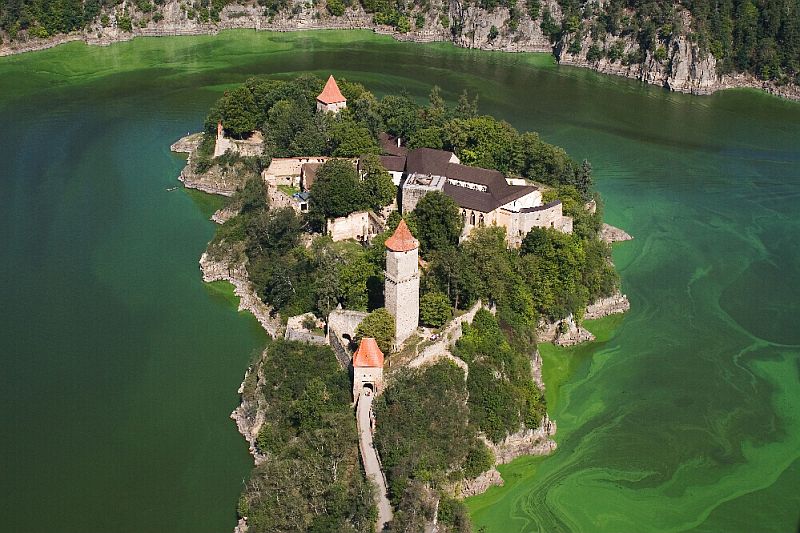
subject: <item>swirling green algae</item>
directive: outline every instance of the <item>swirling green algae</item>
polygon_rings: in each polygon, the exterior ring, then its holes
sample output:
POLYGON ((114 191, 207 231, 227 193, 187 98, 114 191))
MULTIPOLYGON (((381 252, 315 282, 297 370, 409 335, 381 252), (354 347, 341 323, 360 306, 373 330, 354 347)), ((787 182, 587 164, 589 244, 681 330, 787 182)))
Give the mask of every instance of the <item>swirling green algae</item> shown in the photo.
MULTIPOLYGON (((645 531, 793 531, 797 524, 798 497, 796 488, 800 453, 797 348, 774 344, 748 333, 717 305, 712 305, 719 328, 726 330, 728 340, 717 339, 719 352, 730 355, 718 361, 712 354, 694 353, 694 366, 667 378, 663 369, 687 365, 678 357, 670 358, 668 338, 648 348, 661 359, 642 372, 632 371, 631 359, 648 352, 647 343, 640 343, 643 352, 636 352, 633 341, 612 333, 617 320, 587 324, 598 335, 598 342, 563 350, 547 343, 541 346, 550 412, 558 424, 558 451, 546 458, 523 458, 499 468, 506 484, 467 501, 476 526, 488 532, 537 531, 606 531, 619 533, 645 531), (720 380, 698 379, 702 366, 709 366, 720 380), (728 392, 735 391, 733 398, 723 398, 716 393, 728 392), (765 416, 764 400, 772 410, 765 416)), ((711 270, 699 270, 691 274, 686 292, 707 299, 709 287, 697 287, 711 270)), ((627 323, 621 334, 638 335, 637 324, 627 323)), ((751 274, 749 266, 735 281, 751 274)), ((633 314, 632 321, 645 321, 633 314)), ((781 335, 791 332, 778 327, 781 335)))

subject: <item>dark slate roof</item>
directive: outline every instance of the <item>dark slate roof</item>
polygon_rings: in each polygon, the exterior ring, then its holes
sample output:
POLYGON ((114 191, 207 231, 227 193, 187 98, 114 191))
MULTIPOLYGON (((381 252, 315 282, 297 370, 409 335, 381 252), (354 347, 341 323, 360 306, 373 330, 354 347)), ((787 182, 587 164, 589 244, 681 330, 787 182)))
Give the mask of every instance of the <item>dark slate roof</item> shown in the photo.
POLYGON ((406 156, 401 156, 390 155, 386 156, 380 156, 380 160, 385 169, 389 171, 403 172, 405 170, 406 162, 406 156))
POLYGON ((378 134, 379 143, 384 154, 396 156, 404 156, 408 153, 408 149, 406 147, 397 145, 398 137, 392 135, 384 132, 378 134))
POLYGON ((485 169, 477 167, 473 167, 454 163, 449 163, 446 172, 448 178, 477 184, 486 186, 491 190, 495 189, 499 190, 508 186, 508 185, 502 173, 496 170, 485 169))
POLYGON ((305 163, 301 165, 301 169, 303 176, 303 187, 306 191, 310 189, 315 179, 317 171, 322 165, 322 163, 305 163))
POLYGON ((406 162, 406 172, 431 175, 446 176, 449 161, 453 154, 451 152, 427 148, 420 148, 409 151, 406 162))
POLYGON ((446 183, 443 188, 443 192, 452 198, 459 207, 478 211, 488 213, 492 211, 497 207, 495 202, 490 193, 470 189, 446 183))
POLYGON ((537 190, 536 187, 512 185, 508 184, 503 174, 498 171, 450 163, 447 170, 447 178, 481 185, 486 187, 488 191, 484 192, 449 184, 445 186, 444 191, 449 195, 462 207, 488 212, 537 190))

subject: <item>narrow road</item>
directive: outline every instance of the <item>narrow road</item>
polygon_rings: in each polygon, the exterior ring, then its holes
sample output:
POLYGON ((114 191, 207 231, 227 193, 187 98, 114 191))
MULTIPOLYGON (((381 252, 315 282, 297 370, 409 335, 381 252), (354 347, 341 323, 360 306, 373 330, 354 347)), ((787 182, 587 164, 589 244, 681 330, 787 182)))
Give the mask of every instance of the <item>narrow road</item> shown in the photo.
POLYGON ((366 388, 360 395, 357 406, 357 424, 359 435, 359 445, 364 466, 367 477, 374 482, 378 492, 378 520, 376 531, 383 531, 385 524, 392 520, 392 510, 387 495, 387 489, 377 453, 374 447, 370 421, 370 415, 373 398, 372 391, 366 388))

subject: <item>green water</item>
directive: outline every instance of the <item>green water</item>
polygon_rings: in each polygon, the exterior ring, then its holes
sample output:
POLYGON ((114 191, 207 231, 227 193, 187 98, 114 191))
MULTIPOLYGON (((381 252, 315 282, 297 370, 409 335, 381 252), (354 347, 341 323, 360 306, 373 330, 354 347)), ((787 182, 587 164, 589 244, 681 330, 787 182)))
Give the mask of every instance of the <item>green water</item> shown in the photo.
POLYGON ((508 484, 469 501, 474 521, 488 532, 541 531, 796 531, 800 506, 800 330, 796 316, 800 292, 800 106, 746 90, 695 98, 575 69, 554 67, 548 57, 458 50, 445 45, 404 44, 363 32, 284 34, 233 32, 214 37, 142 39, 98 49, 78 44, 0 60, 0 222, 5 231, 0 248, 2 315, 0 322, 0 480, 0 531, 229 532, 240 485, 250 466, 245 446, 227 415, 237 402, 236 388, 252 351, 265 341, 253 319, 237 314, 227 289, 202 285, 196 261, 214 227, 207 219, 213 202, 182 190, 167 192, 183 162, 167 151, 170 142, 201 125, 205 111, 221 91, 253 74, 333 73, 362 82, 379 95, 402 87, 422 98, 435 82, 452 101, 463 88, 479 93, 482 108, 592 161, 609 220, 637 237, 614 252, 633 309, 624 319, 600 324, 603 341, 564 353, 544 353, 552 417, 558 421, 558 452, 544 459, 522 459, 502 469, 508 484))

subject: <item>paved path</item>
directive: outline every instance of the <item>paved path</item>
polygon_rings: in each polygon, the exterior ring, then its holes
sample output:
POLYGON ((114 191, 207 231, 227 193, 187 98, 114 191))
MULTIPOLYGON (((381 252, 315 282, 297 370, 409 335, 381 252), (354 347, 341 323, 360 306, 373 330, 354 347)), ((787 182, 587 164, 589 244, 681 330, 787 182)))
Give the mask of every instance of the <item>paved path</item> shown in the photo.
POLYGON ((377 531, 383 531, 385 524, 392 520, 392 510, 387 495, 387 489, 377 453, 374 447, 370 421, 370 415, 373 398, 372 394, 367 395, 365 391, 360 394, 357 406, 357 423, 359 435, 359 445, 364 466, 367 477, 374 482, 378 492, 378 518, 377 531))

